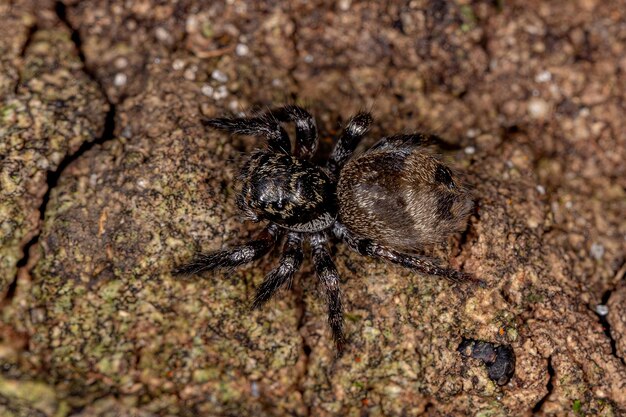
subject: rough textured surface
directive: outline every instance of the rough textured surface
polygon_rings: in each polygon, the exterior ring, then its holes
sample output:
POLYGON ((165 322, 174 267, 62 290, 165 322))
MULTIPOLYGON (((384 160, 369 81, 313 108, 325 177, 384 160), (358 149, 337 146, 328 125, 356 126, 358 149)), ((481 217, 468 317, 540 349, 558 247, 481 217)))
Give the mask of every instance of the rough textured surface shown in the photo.
POLYGON ((71 1, 56 4, 0 1, 1 17, 0 205, 2 218, 0 286, 18 280, 3 303, 0 331, 0 414, 53 416, 252 415, 378 416, 411 415, 623 415, 626 411, 624 264, 626 260, 626 58, 626 3, 589 0, 544 2, 350 2, 229 2, 209 5, 187 1, 71 1), (467 172, 479 204, 465 233, 430 251, 488 282, 488 288, 465 288, 356 256, 340 244, 334 248, 346 304, 348 349, 336 359, 310 264, 306 261, 294 287, 260 311, 249 312, 250 295, 274 263, 270 256, 245 268, 188 279, 173 279, 168 270, 198 250, 213 250, 251 236, 260 226, 240 224, 230 188, 242 153, 255 149, 259 142, 203 130, 200 117, 294 102, 310 106, 322 133, 321 153, 327 152, 340 123, 359 108, 372 109, 377 119, 365 147, 383 134, 419 130, 438 133, 448 141, 446 158, 467 172), (463 338, 513 346, 517 372, 502 388, 490 380, 480 359, 463 358, 457 350, 463 338), (26 258, 20 255, 33 236, 39 237, 26 258), (602 323, 596 313, 599 303, 609 307, 602 323), (59 168, 58 182, 45 177, 59 168), (46 211, 40 236, 40 207, 46 211))
POLYGON ((64 157, 77 151, 83 142, 93 140, 101 134, 104 124, 102 114, 107 111, 106 102, 97 85, 84 71, 68 29, 62 25, 48 22, 45 16, 40 16, 40 29, 28 34, 35 26, 36 17, 25 8, 0 5, 0 25, 5 33, 0 33, 3 39, 0 51, 2 56, 0 82, 0 156, 0 264, 0 293, 5 291, 16 275, 18 261, 22 258, 24 245, 40 231, 40 209, 47 187, 46 176, 57 169, 64 157))

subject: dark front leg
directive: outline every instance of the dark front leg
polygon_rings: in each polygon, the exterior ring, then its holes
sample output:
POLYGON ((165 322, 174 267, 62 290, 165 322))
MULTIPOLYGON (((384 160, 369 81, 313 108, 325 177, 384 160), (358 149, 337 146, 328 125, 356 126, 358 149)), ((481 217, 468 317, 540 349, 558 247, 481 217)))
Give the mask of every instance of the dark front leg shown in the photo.
POLYGON ((268 141, 268 146, 272 151, 289 154, 291 151, 291 146, 289 136, 277 119, 270 114, 266 114, 257 117, 243 118, 223 118, 203 119, 203 124, 216 129, 230 132, 235 134, 255 136, 264 136, 268 141))
POLYGON ((327 237, 325 233, 317 233, 311 236, 310 241, 313 258, 313 263, 320 283, 324 291, 328 308, 328 322, 331 329, 333 338, 337 348, 338 353, 342 352, 345 342, 343 331, 343 309, 339 284, 340 278, 329 252, 328 248, 327 237))
POLYGON ((318 137, 316 124, 314 119, 309 112, 299 106, 289 105, 275 109, 270 112, 275 118, 282 122, 294 122, 296 129, 296 139, 295 154, 297 157, 308 158, 312 157, 316 150, 318 145, 318 137))
POLYGON ((328 167, 331 173, 337 178, 340 170, 352 155, 356 147, 368 130, 372 122, 372 116, 368 113, 359 113, 350 119, 344 130, 338 140, 328 162, 328 167))
POLYGON ((440 266, 438 261, 428 257, 402 253, 376 243, 368 239, 359 238, 350 233, 346 227, 338 222, 336 222, 333 228, 333 232, 338 238, 342 240, 353 250, 365 256, 377 257, 423 274, 439 276, 454 282, 472 282, 480 285, 484 285, 483 281, 477 279, 470 274, 466 273, 450 268, 445 268, 440 266))
POLYGON ((206 254, 198 254, 188 263, 177 267, 171 272, 176 275, 193 275, 206 270, 211 270, 219 268, 235 267, 244 264, 248 263, 265 255, 274 245, 280 232, 278 225, 270 224, 257 235, 255 239, 250 241, 243 245, 226 250, 213 252, 206 254))
POLYGON ((253 303, 252 308, 257 309, 267 302, 280 288, 291 283, 294 275, 300 267, 303 261, 302 238, 299 233, 289 233, 286 240, 281 258, 279 262, 279 266, 270 272, 265 278, 263 282, 257 290, 253 303))

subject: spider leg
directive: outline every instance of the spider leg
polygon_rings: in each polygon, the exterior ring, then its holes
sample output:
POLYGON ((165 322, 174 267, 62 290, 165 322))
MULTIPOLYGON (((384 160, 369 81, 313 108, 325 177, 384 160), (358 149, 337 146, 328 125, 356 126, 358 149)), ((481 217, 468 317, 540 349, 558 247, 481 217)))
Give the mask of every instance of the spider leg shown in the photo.
POLYGON ((311 235, 310 240, 311 248, 313 255, 313 262, 319 281, 323 288, 328 306, 328 321, 338 353, 342 352, 345 341, 343 331, 343 312, 341 296, 339 285, 340 278, 329 252, 326 233, 322 232, 311 235))
POLYGON ((220 130, 227 131, 235 134, 255 136, 262 136, 267 139, 269 148, 274 151, 289 154, 291 150, 290 140, 288 135, 277 119, 270 114, 265 114, 260 116, 247 118, 223 118, 203 119, 202 123, 207 126, 220 130))
POLYGON ((358 238, 348 231, 346 227, 337 221, 333 227, 333 231, 337 238, 341 239, 352 249, 361 255, 374 257, 383 259, 401 266, 424 274, 438 276, 442 277, 454 282, 472 282, 479 285, 484 286, 484 282, 467 273, 462 272, 451 268, 445 268, 440 266, 437 260, 428 257, 402 253, 376 243, 368 239, 358 238))
POLYGON ((177 267, 171 272, 176 275, 193 275, 206 270, 211 270, 219 268, 234 267, 250 262, 261 257, 267 253, 274 245, 279 236, 280 231, 278 225, 270 224, 257 235, 255 239, 250 241, 245 244, 230 249, 203 254, 197 254, 190 262, 177 267))
POLYGON ((298 106, 291 105, 273 109, 270 113, 277 119, 282 122, 294 122, 296 129, 296 138, 295 155, 299 157, 310 158, 316 151, 318 144, 318 138, 315 120, 308 111, 298 106))
POLYGON ((370 113, 361 112, 352 117, 348 122, 337 142, 332 152, 327 165, 331 173, 336 177, 344 164, 348 161, 360 141, 367 132, 372 121, 370 113))
POLYGON ((302 242, 302 236, 298 233, 288 233, 284 246, 283 253, 279 262, 279 266, 271 271, 266 277, 257 290, 252 306, 253 309, 258 309, 264 304, 283 286, 290 283, 295 273, 300 268, 303 259, 302 242))

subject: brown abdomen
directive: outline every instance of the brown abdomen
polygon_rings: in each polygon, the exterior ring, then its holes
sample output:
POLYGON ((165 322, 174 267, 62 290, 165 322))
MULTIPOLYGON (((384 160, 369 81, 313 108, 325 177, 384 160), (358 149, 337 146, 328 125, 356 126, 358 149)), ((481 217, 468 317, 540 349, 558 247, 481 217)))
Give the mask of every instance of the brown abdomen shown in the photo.
POLYGON ((381 244, 405 250, 414 251, 424 245, 440 242, 450 234, 464 229, 473 205, 470 194, 457 176, 436 157, 421 146, 408 149, 385 148, 369 151, 349 161, 341 172, 337 190, 339 209, 339 220, 352 232, 361 237, 369 239, 381 244))

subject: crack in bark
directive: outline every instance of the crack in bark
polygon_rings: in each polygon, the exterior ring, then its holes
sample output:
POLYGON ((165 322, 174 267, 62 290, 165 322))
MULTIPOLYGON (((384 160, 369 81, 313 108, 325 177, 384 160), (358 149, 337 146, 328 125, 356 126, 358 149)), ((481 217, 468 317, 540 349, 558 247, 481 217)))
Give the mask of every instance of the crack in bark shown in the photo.
POLYGON ((552 355, 548 358, 547 371, 548 369, 549 378, 546 387, 548 392, 546 393, 532 409, 533 414, 539 413, 541 410, 546 400, 549 398, 553 391, 554 387, 553 383, 553 379, 555 376, 555 371, 552 365, 552 355))
MULTIPOLYGON (((82 47, 82 41, 78 30, 71 25, 67 18, 66 11, 66 7, 63 2, 59 1, 55 3, 55 11, 59 20, 71 31, 71 39, 75 46, 79 58, 83 66, 83 70, 90 80, 97 84, 101 94, 107 103, 109 109, 104 116, 104 124, 102 134, 98 137, 91 141, 86 141, 82 143, 78 150, 71 154, 66 155, 55 171, 50 171, 47 178, 48 190, 46 193, 42 207, 45 210, 49 197, 50 191, 57 186, 59 179, 64 171, 69 165, 95 146, 100 145, 109 140, 115 138, 114 134, 116 127, 116 105, 110 100, 102 83, 96 75, 89 68, 82 47)), ((42 220, 45 213, 46 212, 42 212, 42 220)))
MULTIPOLYGON (((611 326, 608 320, 608 315, 602 315, 595 311, 595 312, 599 319, 599 321, 602 326, 605 336, 609 339, 611 348, 611 352, 613 356, 623 361, 617 354, 617 349, 616 342, 611 333, 611 326)), ((614 290, 611 289, 604 292, 601 299, 601 304, 606 306, 614 290)))
POLYGON ((105 124, 103 133, 98 139, 88 143, 100 144, 109 139, 113 138, 113 134, 115 129, 115 118, 116 110, 115 105, 109 96, 103 83, 89 66, 84 53, 82 45, 82 39, 77 28, 74 28, 67 17, 67 6, 61 1, 56 1, 54 9, 57 17, 66 27, 71 33, 71 39, 75 46, 78 57, 82 63, 84 72, 90 80, 96 83, 102 95, 109 106, 109 110, 105 117, 105 124))
MULTIPOLYGON (((609 340, 612 355, 619 360, 620 360, 623 365, 626 365, 626 360, 618 355, 617 348, 617 343, 611 332, 611 326, 608 320, 608 314, 603 315, 594 310, 595 314, 597 315, 602 328, 605 335, 609 340)), ((615 289, 611 289, 604 292, 601 300, 601 304, 606 306, 614 290, 615 289)))
MULTIPOLYGON (((39 29, 37 23, 36 23, 29 27, 29 32, 20 52, 19 56, 22 60, 24 58, 28 49, 31 44, 35 34, 39 29)), ((14 90, 14 94, 17 95, 19 91, 19 88, 22 84, 22 74, 20 70, 18 73, 18 79, 15 85, 14 90)))
MULTIPOLYGON (((605 335, 609 340, 612 355, 616 358, 624 365, 626 365, 626 359, 619 356, 617 349, 617 343, 611 331, 611 325, 608 319, 608 314, 600 314, 596 309, 592 309, 597 316, 605 335)), ((619 282, 623 279, 626 272, 626 263, 624 263, 618 270, 615 277, 615 285, 604 292, 601 298, 600 305, 607 306, 609 301, 619 282)))
MULTIPOLYGON (((71 25, 67 17, 67 9, 65 4, 61 1, 57 1, 54 6, 54 10, 58 18, 66 27, 71 33, 71 39, 74 44, 77 51, 78 56, 80 60, 83 64, 84 70, 87 75, 100 86, 103 92, 105 91, 99 81, 89 70, 86 64, 86 60, 82 48, 82 40, 78 31, 78 30, 71 25)), ((105 97, 108 99, 105 93, 105 97)))
MULTIPOLYGON (((77 151, 66 155, 56 169, 47 172, 46 182, 47 188, 39 208, 39 225, 35 235, 24 245, 22 258, 16 263, 17 271, 15 276, 9 284, 5 300, 9 302, 14 298, 17 287, 18 276, 22 268, 27 267, 30 257, 30 252, 39 240, 51 191, 57 187, 59 180, 65 170, 69 165, 95 146, 100 145, 114 137, 115 127, 116 107, 109 98, 102 84, 98 79, 88 68, 82 48, 82 43, 78 31, 69 24, 66 15, 66 5, 59 1, 55 5, 55 10, 57 17, 68 29, 71 33, 71 39, 75 46, 77 54, 83 66, 83 70, 90 80, 97 84, 99 89, 109 108, 104 117, 104 124, 102 134, 93 140, 83 142, 77 151)), ((27 40, 22 51, 22 57, 26 54, 27 48, 38 28, 37 24, 32 26, 27 40)), ((21 83, 20 79, 15 87, 16 93, 21 83)))

